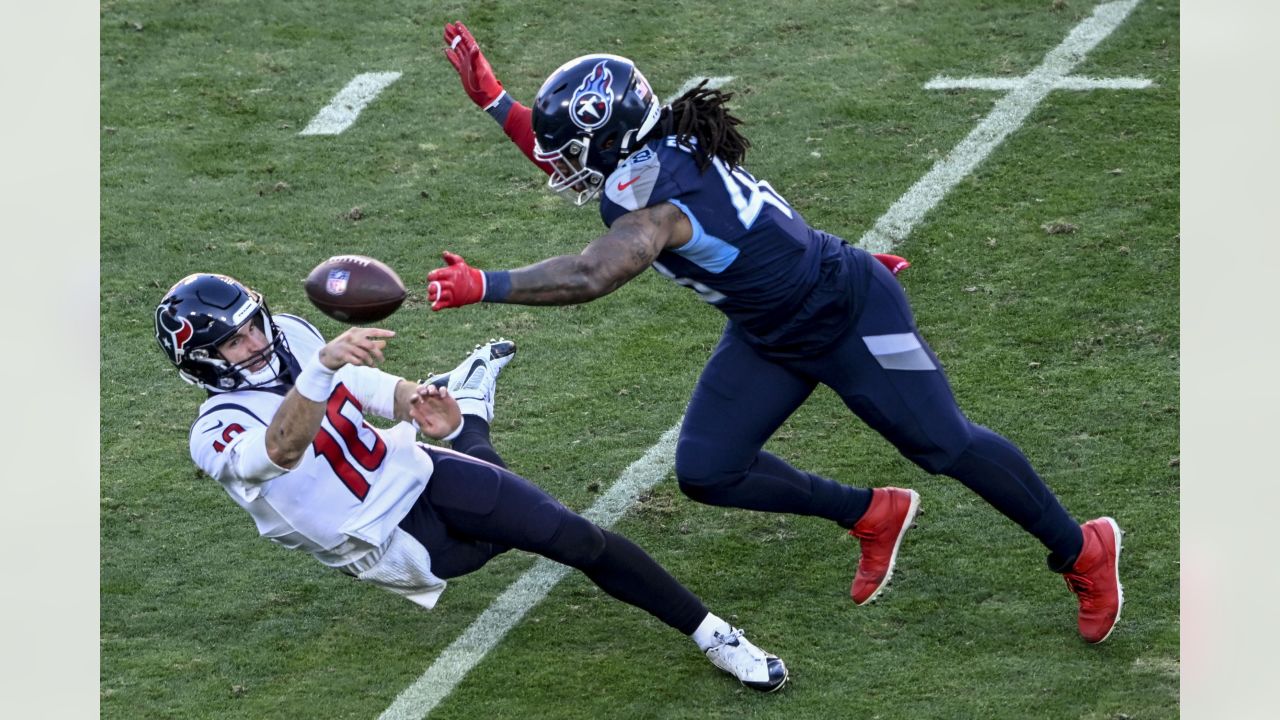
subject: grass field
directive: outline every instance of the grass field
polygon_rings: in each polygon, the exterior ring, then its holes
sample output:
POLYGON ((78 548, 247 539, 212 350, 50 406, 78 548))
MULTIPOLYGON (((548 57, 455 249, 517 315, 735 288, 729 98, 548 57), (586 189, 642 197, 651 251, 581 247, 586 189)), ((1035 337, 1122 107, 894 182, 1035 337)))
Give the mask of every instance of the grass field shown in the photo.
MULTIPOLYGON (((101 712, 107 718, 377 717, 533 560, 513 552, 451 585, 432 613, 257 538, 251 520, 189 462, 186 435, 201 394, 180 383, 153 343, 151 311, 169 284, 191 271, 225 271, 264 291, 273 310, 304 314, 331 336, 342 328, 308 306, 300 285, 310 268, 333 253, 368 253, 393 265, 416 291, 444 248, 480 267, 513 267, 581 247, 603 229, 594 208, 578 210, 543 189, 544 180, 465 96, 439 47, 443 22, 466 21, 512 95, 528 103, 544 76, 569 57, 602 50, 631 56, 664 97, 693 75, 733 76, 734 108, 754 146, 747 163, 817 226, 854 241, 992 108, 998 92, 921 89, 934 75, 1015 77, 1033 69, 1094 7, 1086 1, 886 0, 721 5, 680 1, 644 9, 630 3, 596 2, 591 13, 552 1, 458 3, 102 1, 101 5, 101 534, 101 712), (302 138, 297 132, 357 73, 403 72, 342 135, 302 138)), ((968 415, 1017 441, 1077 518, 1113 514, 1127 531, 1122 569, 1127 601, 1121 624, 1104 646, 1086 646, 1074 632, 1075 602, 1034 541, 953 480, 923 474, 820 389, 767 446, 801 467, 854 484, 913 486, 928 512, 904 546, 894 587, 877 606, 854 608, 847 595, 857 545, 827 522, 695 505, 667 477, 617 525, 757 642, 787 660, 793 680, 778 696, 757 696, 713 669, 687 640, 571 573, 430 715, 434 718, 1152 718, 1177 716, 1179 687, 1178 3, 1147 0, 1075 70, 1079 76, 1150 78, 1148 90, 1056 91, 922 222, 898 250, 915 265, 900 277, 968 415)), ((419 294, 385 324, 398 332, 385 369, 409 377, 451 368, 474 342, 502 333, 522 347, 500 383, 495 440, 510 465, 577 509, 585 509, 676 422, 723 324, 722 315, 650 272, 609 297, 582 307, 477 306, 433 315, 419 294)))

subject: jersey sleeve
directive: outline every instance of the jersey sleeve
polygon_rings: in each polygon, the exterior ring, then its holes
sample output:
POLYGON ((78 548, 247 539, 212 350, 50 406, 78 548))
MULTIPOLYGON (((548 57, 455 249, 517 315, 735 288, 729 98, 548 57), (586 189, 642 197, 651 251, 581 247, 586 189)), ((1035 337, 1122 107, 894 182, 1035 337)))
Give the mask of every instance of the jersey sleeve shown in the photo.
MULTIPOLYGON (((389 419, 394 419, 394 403, 396 387, 401 378, 373 368, 347 365, 337 371, 335 382, 343 382, 360 403, 364 411, 389 419)), ((315 362, 315 357, 326 341, 316 327, 302 318, 294 315, 278 313, 274 316, 286 336, 298 362, 304 367, 311 362, 315 362)))
POLYGON ((610 227, 620 217, 635 210, 660 204, 682 194, 683 190, 672 162, 673 156, 662 157, 659 144, 653 143, 632 154, 606 179, 604 192, 601 198, 601 214, 605 225, 610 227))
POLYGON ((316 353, 326 342, 319 330, 312 324, 299 316, 283 313, 274 313, 273 318, 287 339, 291 351, 299 361, 303 361, 316 353))
POLYGON ((260 493, 262 483, 286 473, 289 469, 275 464, 268 455, 266 449, 266 434, 268 423, 251 410, 241 405, 229 402, 207 409, 192 426, 189 440, 191 457, 197 466, 246 501, 253 501, 260 493))
POLYGON ((394 412, 395 390, 402 378, 371 367, 346 365, 336 373, 336 379, 344 384, 361 404, 363 411, 388 419, 395 419, 394 412))

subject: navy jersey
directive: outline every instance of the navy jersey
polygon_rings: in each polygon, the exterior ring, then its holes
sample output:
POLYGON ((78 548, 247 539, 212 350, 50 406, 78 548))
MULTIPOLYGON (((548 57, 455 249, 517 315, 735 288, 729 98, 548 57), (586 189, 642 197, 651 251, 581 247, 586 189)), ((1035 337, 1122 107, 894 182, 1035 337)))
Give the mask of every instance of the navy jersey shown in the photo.
POLYGON ((731 331, 738 332, 754 346, 770 354, 784 356, 809 354, 830 345, 847 330, 858 302, 859 288, 865 286, 867 253, 855 251, 838 237, 814 229, 766 182, 757 180, 741 166, 731 168, 718 158, 702 173, 692 151, 671 137, 654 140, 625 160, 607 180, 601 203, 602 218, 608 227, 625 213, 667 202, 679 207, 693 225, 693 238, 681 248, 663 251, 652 265, 657 272, 690 289, 730 317, 731 331))

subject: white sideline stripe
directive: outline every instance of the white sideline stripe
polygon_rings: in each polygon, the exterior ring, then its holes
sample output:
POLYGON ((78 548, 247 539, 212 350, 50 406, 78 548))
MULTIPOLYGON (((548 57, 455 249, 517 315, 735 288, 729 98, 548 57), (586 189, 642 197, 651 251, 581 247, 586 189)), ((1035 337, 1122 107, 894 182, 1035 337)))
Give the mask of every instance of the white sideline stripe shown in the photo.
MULTIPOLYGON (((428 715, 484 656, 568 571, 546 560, 541 560, 505 591, 447 648, 415 683, 401 693, 379 720, 421 719, 428 715)), ((683 416, 638 460, 626 469, 615 484, 583 515, 605 527, 620 517, 638 494, 666 476, 673 466, 675 446, 683 416)), ((1057 76, 1064 75, 1121 22, 1140 0, 1127 0, 1098 6, 1093 16, 1074 28, 1064 43, 1049 53, 1041 67, 1027 77, 1042 85, 1048 78, 1035 79, 1055 54, 1076 53, 1057 76), (1107 25, 1102 29, 1094 27, 1082 32, 1086 25, 1096 25, 1100 17, 1107 25)), ((920 208, 917 214, 903 214, 900 208, 909 197, 918 194, 925 180, 935 177, 936 166, 877 221, 876 228, 891 223, 903 240, 919 219, 939 201, 963 177, 963 172, 939 190, 913 200, 911 204, 920 208)), ((1013 122, 964 172, 968 172, 1008 134, 1019 125, 1049 90, 1045 87, 1038 97, 1013 122)), ((873 252, 884 252, 892 247, 891 240, 875 249, 868 241, 874 228, 858 244, 873 252)), ((948 157, 956 156, 977 134, 976 128, 948 157)), ((677 96, 693 87, 702 78, 693 78, 677 96)), ((983 127, 1002 106, 998 102, 996 108, 978 127, 983 127)))
POLYGON ((320 110, 305 128, 297 134, 304 136, 317 135, 338 135, 354 123, 361 111, 376 98, 381 91, 401 77, 401 72, 382 72, 359 74, 332 98, 330 103, 320 110))
MULTIPOLYGON (((567 567, 540 557, 535 564, 511 585, 454 641, 412 685, 402 692, 380 717, 384 720, 419 720, 432 711, 488 652, 571 570, 567 567)), ((601 527, 609 528, 623 515, 639 494, 662 480, 673 467, 676 441, 681 424, 679 420, 639 459, 626 468, 619 478, 583 515, 601 527)))
MULTIPOLYGON (((999 77, 976 77, 954 78, 943 76, 937 76, 922 87, 927 90, 966 89, 1009 91, 1020 87, 1027 79, 1020 77, 1009 78, 999 77)), ((1134 89, 1145 89, 1151 87, 1153 83, 1150 79, 1129 77, 1111 78, 1095 78, 1083 76, 1069 76, 1059 79, 1053 86, 1054 90, 1134 89)))
POLYGON ((1091 16, 1074 27, 1063 42, 1047 54, 1041 64, 996 102, 992 110, 947 156, 940 160, 891 207, 859 241, 858 245, 874 253, 886 252, 907 237, 915 225, 962 179, 987 157, 1004 139, 1021 125, 1036 106, 1054 89, 1056 84, 1084 60, 1086 54, 1111 33, 1128 15, 1141 0, 1123 0, 1098 5, 1091 16))
POLYGON ((722 87, 726 84, 734 79, 734 76, 718 76, 714 77, 700 76, 694 76, 689 79, 665 101, 668 105, 682 95, 692 89, 700 82, 705 79, 707 82, 707 89, 716 89, 722 87))

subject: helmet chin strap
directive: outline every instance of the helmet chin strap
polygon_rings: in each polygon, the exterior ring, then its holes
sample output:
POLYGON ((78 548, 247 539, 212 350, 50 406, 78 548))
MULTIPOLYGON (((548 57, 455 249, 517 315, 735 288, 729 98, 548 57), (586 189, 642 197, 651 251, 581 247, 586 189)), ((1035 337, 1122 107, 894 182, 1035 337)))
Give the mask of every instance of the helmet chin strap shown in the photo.
POLYGON ((251 386, 258 387, 281 382, 280 378, 282 366, 279 352, 273 352, 272 357, 263 368, 255 372, 243 372, 242 375, 245 381, 251 386))

